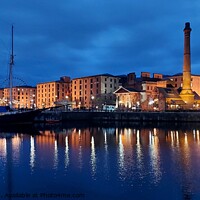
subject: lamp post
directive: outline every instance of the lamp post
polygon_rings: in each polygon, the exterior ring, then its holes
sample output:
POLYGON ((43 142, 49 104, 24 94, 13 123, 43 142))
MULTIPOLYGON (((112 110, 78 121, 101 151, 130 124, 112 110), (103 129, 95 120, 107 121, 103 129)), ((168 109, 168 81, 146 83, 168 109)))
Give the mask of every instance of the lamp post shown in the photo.
POLYGON ((94 101, 93 103, 94 99, 94 96, 91 96, 91 102, 92 106, 91 104, 92 108, 92 110, 93 112, 93 108, 94 104, 93 106, 94 101))
POLYGON ((55 99, 54 106, 55 108, 57 101, 57 97, 59 96, 55 95, 55 99))
POLYGON ((65 96, 66 100, 65 107, 65 111, 68 110, 68 98, 69 98, 66 94, 66 98, 65 96))
POLYGON ((32 101, 31 99, 32 103, 32 108, 35 109, 35 94, 32 95, 32 101))

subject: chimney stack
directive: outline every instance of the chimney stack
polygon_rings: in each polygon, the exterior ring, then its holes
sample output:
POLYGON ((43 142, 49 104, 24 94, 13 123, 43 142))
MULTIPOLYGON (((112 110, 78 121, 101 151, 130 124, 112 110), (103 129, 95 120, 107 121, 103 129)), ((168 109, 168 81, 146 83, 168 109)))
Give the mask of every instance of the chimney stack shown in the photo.
POLYGON ((180 94, 181 98, 185 101, 186 104, 193 104, 194 102, 194 94, 192 90, 191 89, 191 67, 190 50, 190 33, 192 29, 190 28, 190 24, 188 21, 186 24, 185 22, 184 35, 184 51, 183 68, 183 81, 182 90, 180 94))

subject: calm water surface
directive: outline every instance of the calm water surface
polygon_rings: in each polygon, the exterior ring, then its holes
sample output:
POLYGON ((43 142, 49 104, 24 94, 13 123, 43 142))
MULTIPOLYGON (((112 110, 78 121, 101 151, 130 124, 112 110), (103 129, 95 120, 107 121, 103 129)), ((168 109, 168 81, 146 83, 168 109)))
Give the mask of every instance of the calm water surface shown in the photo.
POLYGON ((186 128, 167 126, 161 128, 153 127, 135 127, 107 128, 99 127, 69 128, 63 128, 36 130, 16 131, 1 131, 0 136, 0 198, 7 199, 82 199, 103 199, 128 199, 140 200, 159 199, 165 200, 172 199, 200 199, 200 128, 193 124, 189 124, 186 128))

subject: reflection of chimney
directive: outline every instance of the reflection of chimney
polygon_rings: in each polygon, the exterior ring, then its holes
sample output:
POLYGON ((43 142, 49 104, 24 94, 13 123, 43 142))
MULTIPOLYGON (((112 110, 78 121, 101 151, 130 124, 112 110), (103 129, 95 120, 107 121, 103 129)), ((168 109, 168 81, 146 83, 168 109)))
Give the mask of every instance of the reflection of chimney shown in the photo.
POLYGON ((180 94, 181 98, 187 103, 192 104, 194 101, 194 95, 191 89, 191 69, 190 52, 190 33, 191 31, 190 24, 188 21, 186 24, 185 22, 184 35, 184 53, 183 70, 183 81, 182 90, 180 94))

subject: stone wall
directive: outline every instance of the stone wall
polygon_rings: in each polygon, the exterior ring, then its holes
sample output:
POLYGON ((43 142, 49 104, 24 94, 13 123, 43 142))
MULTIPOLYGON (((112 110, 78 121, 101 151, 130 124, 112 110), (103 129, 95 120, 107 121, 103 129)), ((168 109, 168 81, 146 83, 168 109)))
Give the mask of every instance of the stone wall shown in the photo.
POLYGON ((154 121, 183 122, 200 122, 200 112, 89 112, 85 111, 83 112, 79 111, 81 112, 62 112, 62 117, 61 117, 63 121, 74 121, 83 120, 91 122, 96 121, 127 121, 131 122, 138 121, 154 121))

